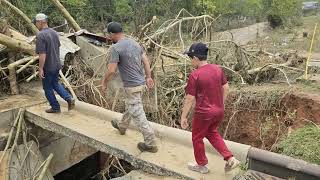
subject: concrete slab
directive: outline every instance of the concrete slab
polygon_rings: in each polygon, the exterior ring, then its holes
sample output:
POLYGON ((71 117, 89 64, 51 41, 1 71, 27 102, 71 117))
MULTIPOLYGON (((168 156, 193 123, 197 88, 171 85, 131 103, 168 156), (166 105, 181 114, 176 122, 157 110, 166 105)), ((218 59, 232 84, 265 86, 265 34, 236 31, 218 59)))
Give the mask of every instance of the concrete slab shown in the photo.
MULTIPOLYGON (((187 163, 193 160, 193 150, 191 142, 191 136, 190 132, 183 132, 190 135, 183 141, 178 143, 179 137, 173 139, 172 135, 179 136, 180 130, 174 129, 167 135, 157 129, 158 135, 159 152, 155 154, 147 153, 142 153, 136 148, 137 143, 143 140, 142 136, 138 131, 131 130, 124 136, 120 136, 116 130, 111 127, 110 120, 119 117, 116 113, 114 117, 102 116, 102 114, 95 116, 83 111, 73 111, 67 112, 64 107, 62 114, 48 114, 44 112, 46 105, 38 105, 27 109, 26 116, 29 121, 45 129, 62 134, 80 142, 94 147, 98 150, 114 155, 131 163, 136 167, 148 172, 160 175, 180 177, 187 179, 212 179, 227 180, 231 179, 239 173, 239 169, 234 171, 229 174, 224 174, 224 162, 222 158, 213 151, 206 152, 210 163, 209 166, 211 173, 203 175, 190 171, 186 168, 187 163)), ((162 130, 166 129, 164 126, 162 130)))
POLYGON ((167 177, 154 175, 150 174, 140 171, 132 171, 126 175, 122 177, 114 178, 111 180, 147 180, 145 179, 150 180, 175 180, 178 178, 171 177, 167 177))
MULTIPOLYGON (((97 152, 97 150, 89 146, 82 144, 75 140, 43 129, 36 126, 28 126, 29 132, 36 136, 39 143, 40 152, 46 157, 51 153, 55 154, 50 164, 49 168, 53 175, 55 175, 72 166, 78 163, 89 156, 97 152)), ((35 104, 43 103, 45 102, 43 99, 42 94, 36 98, 32 96, 25 95, 11 96, 4 99, 0 100, 0 150, 3 150, 6 144, 6 140, 8 135, 18 108, 21 107, 31 106, 35 104)))

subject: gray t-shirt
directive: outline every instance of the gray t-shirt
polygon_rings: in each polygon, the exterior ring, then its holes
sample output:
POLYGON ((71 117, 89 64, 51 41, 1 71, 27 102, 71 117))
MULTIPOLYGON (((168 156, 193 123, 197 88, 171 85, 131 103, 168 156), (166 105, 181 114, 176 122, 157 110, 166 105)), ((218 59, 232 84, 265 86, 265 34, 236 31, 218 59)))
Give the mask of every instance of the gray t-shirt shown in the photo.
POLYGON ((60 70, 62 66, 61 67, 60 56, 60 44, 59 37, 57 33, 57 32, 50 28, 47 28, 42 30, 37 34, 36 47, 36 53, 39 54, 44 53, 46 54, 46 58, 44 66, 44 71, 47 72, 54 72, 60 70))
POLYGON ((141 46, 135 41, 132 39, 126 38, 119 41, 111 47, 111 53, 112 55, 110 63, 118 63, 118 67, 122 81, 123 81, 124 87, 134 87, 142 85, 146 84, 145 83, 145 77, 143 67, 142 56, 144 52, 141 46))

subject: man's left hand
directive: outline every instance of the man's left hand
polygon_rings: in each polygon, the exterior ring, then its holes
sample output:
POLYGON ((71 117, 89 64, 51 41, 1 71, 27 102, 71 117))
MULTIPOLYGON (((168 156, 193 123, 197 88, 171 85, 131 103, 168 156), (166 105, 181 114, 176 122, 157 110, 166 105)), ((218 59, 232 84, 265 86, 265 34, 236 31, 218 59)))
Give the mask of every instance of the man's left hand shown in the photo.
POLYGON ((188 120, 187 118, 181 117, 181 126, 183 129, 187 129, 189 127, 188 120))
POLYGON ((101 86, 102 92, 105 92, 107 89, 107 85, 106 84, 102 84, 101 86))
POLYGON ((154 82, 152 78, 147 78, 146 81, 147 86, 150 90, 151 89, 154 87, 154 82))

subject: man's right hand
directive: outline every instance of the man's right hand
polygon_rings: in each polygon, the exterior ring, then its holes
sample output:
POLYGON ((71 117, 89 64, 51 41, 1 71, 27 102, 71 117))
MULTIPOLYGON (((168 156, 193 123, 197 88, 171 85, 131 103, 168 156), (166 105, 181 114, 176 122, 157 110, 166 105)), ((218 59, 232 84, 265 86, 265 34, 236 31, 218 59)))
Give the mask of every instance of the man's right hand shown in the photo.
POLYGON ((147 86, 150 90, 151 89, 154 87, 154 82, 152 78, 147 78, 146 81, 147 86))
POLYGON ((44 77, 44 73, 43 69, 40 68, 39 71, 39 77, 42 79, 46 78, 44 77))

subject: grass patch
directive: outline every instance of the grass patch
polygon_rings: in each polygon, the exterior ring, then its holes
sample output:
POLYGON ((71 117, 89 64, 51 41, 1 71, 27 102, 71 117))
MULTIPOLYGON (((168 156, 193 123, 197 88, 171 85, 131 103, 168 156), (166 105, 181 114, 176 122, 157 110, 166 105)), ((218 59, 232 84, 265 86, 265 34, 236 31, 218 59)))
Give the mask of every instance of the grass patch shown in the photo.
POLYGON ((312 163, 320 165, 320 128, 315 126, 311 127, 312 126, 306 126, 295 131, 289 136, 281 140, 279 144, 278 145, 278 153, 279 153, 295 158, 301 159, 306 161, 312 163))

